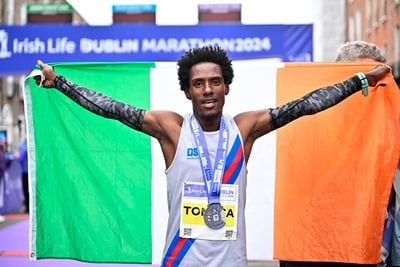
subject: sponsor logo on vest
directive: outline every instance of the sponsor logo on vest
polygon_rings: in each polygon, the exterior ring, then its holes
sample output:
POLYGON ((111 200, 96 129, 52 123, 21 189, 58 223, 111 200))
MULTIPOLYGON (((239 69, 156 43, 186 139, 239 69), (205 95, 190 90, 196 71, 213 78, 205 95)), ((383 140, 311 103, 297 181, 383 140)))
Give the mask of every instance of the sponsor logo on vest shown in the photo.
POLYGON ((197 159, 199 155, 199 153, 198 148, 187 148, 187 159, 197 159))

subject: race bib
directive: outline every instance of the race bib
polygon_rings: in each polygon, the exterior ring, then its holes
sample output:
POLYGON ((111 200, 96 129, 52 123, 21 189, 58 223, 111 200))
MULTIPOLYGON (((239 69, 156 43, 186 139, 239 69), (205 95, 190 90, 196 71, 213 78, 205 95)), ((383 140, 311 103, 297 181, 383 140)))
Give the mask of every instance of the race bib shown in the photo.
POLYGON ((182 197, 181 215, 180 228, 180 237, 187 238, 214 240, 236 240, 237 232, 237 220, 238 198, 238 185, 226 184, 222 184, 220 192, 220 202, 224 210, 226 223, 224 227, 215 230, 210 228, 205 224, 204 215, 208 205, 207 189, 204 183, 188 182, 183 184, 182 197))

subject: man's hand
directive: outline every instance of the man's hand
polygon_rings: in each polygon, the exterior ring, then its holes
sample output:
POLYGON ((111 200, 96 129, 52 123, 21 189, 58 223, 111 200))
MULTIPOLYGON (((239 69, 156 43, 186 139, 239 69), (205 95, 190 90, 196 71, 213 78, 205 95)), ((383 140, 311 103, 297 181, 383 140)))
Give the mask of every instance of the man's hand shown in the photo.
POLYGON ((391 72, 391 68, 389 66, 385 65, 380 65, 371 70, 366 73, 365 74, 368 81, 369 86, 376 86, 378 82, 386 76, 386 74, 390 73, 391 72))
MULTIPOLYGON (((42 83, 42 86, 46 88, 49 88, 54 87, 54 81, 56 77, 56 73, 54 71, 52 67, 44 63, 40 60, 38 60, 37 63, 41 69, 42 72, 45 78, 42 83)), ((34 78, 36 82, 37 85, 39 85, 41 81, 41 76, 35 76, 34 78)))

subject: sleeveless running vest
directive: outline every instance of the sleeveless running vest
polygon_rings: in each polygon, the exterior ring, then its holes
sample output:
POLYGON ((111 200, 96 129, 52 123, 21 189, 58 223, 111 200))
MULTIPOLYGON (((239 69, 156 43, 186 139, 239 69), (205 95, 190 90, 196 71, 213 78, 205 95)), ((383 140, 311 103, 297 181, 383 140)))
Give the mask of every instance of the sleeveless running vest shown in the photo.
MULTIPOLYGON (((228 145, 224 174, 222 181, 225 184, 237 184, 239 193, 237 221, 237 239, 225 241, 184 238, 179 237, 180 217, 183 184, 187 181, 194 182, 204 182, 200 162, 197 154, 192 152, 197 149, 196 142, 190 127, 191 114, 186 114, 184 118, 177 149, 175 157, 171 165, 166 171, 169 214, 166 242, 164 250, 162 266, 185 266, 220 267, 227 266, 231 267, 242 266, 247 266, 246 244, 245 221, 245 216, 244 212, 246 195, 246 182, 247 172, 243 149, 243 142, 236 124, 231 116, 224 116, 226 125, 229 132, 228 145)), ((218 131, 214 132, 204 132, 211 161, 211 166, 213 166, 219 137, 218 131)))

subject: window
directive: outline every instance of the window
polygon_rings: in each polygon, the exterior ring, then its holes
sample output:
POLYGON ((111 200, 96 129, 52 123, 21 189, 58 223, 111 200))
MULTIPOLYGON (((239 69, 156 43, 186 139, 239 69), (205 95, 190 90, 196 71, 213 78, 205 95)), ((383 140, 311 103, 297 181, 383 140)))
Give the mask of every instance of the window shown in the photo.
POLYGON ((198 4, 198 14, 199 22, 202 23, 206 22, 207 23, 223 22, 230 23, 241 23, 241 4, 198 4))
POLYGON ((400 27, 396 27, 398 28, 393 29, 394 33, 394 41, 395 39, 394 46, 394 55, 393 62, 394 64, 393 73, 396 78, 399 79, 400 73, 400 27))
POLYGON ((370 32, 372 27, 371 12, 371 0, 367 0, 366 3, 366 8, 365 13, 366 11, 365 16, 367 21, 366 24, 366 29, 369 33, 370 32))
POLYGON ((381 0, 381 4, 382 12, 381 21, 382 23, 386 22, 387 18, 387 0, 381 0))
POLYGON ((356 38, 355 34, 356 32, 355 25, 355 21, 354 17, 349 17, 348 26, 348 40, 350 41, 354 41, 356 38))
POLYGON ((355 40, 360 40, 364 39, 362 37, 363 28, 362 30, 362 18, 361 11, 356 11, 355 18, 355 23, 354 27, 355 31, 355 40))
POLYGON ((147 23, 156 24, 156 5, 152 4, 144 5, 139 4, 137 5, 113 5, 112 10, 113 8, 113 23, 127 23, 131 22, 138 23, 147 23))
POLYGON ((378 0, 373 0, 373 24, 374 28, 378 27, 379 23, 379 9, 378 0))

